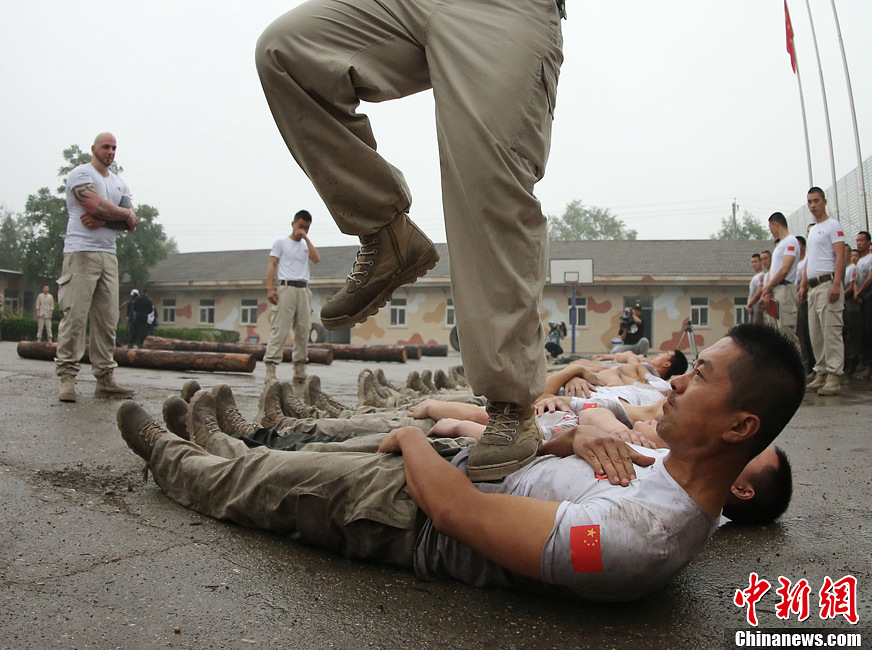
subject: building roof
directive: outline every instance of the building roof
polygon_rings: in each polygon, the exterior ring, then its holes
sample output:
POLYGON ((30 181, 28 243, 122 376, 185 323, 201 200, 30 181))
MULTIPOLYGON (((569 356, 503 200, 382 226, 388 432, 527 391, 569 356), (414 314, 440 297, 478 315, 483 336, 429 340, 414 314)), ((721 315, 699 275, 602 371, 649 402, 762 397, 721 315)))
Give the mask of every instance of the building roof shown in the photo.
MULTIPOLYGON (((771 241, 725 240, 637 240, 633 241, 551 241, 550 246, 551 260, 592 259, 595 277, 684 276, 729 276, 747 278, 750 274, 749 260, 752 253, 774 248, 771 241)), ((171 254, 150 271, 150 284, 203 283, 225 283, 253 284, 264 283, 269 249, 171 254)), ((318 247, 322 262, 311 265, 311 280, 317 284, 343 281, 353 265, 358 246, 318 247)), ((449 276, 449 258, 447 244, 435 244, 441 260, 426 276, 432 281, 447 280, 449 276)))

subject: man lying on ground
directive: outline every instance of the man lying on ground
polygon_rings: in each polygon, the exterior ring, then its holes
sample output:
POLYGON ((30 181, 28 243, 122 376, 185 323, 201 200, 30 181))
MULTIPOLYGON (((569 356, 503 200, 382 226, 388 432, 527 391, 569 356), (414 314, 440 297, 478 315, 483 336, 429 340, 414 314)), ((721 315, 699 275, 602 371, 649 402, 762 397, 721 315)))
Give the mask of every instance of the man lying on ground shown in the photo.
MULTIPOLYGON (((344 453, 340 443, 322 451, 284 452, 253 448, 220 432, 213 416, 196 421, 196 443, 166 432, 132 401, 119 408, 118 425, 127 444, 148 463, 159 486, 170 498, 203 514, 280 533, 357 558, 366 558, 413 568, 421 579, 452 577, 474 585, 557 591, 595 600, 630 600, 658 589, 692 560, 715 529, 729 489, 746 464, 766 448, 790 420, 803 398, 806 378, 795 347, 773 328, 740 324, 729 335, 701 353, 690 373, 672 379, 673 388, 657 430, 670 449, 661 451, 654 465, 634 467, 637 478, 627 488, 598 480, 590 466, 569 449, 565 457, 543 456, 498 482, 473 484, 465 475, 467 450, 459 452, 450 463, 441 457, 420 429, 405 426, 383 437, 377 453, 344 453)), ((578 427, 573 438, 586 435, 588 428, 578 427)), ((634 460, 644 450, 628 451, 634 460)))

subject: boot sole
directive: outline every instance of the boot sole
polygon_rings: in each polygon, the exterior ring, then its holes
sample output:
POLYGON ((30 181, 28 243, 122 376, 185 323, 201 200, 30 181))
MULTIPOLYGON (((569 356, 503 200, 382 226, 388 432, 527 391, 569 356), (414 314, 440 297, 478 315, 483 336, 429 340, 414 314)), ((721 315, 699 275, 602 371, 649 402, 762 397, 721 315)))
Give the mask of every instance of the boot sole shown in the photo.
POLYGON ((395 290, 407 284, 413 284, 422 277, 438 263, 439 257, 434 248, 430 250, 430 254, 424 257, 420 263, 410 268, 390 282, 384 290, 380 293, 361 310, 353 315, 328 318, 321 317, 321 323, 326 329, 334 331, 349 328, 365 321, 368 317, 376 314, 381 308, 385 306, 395 290))
POLYGON ((518 460, 514 460, 504 463, 491 465, 480 467, 474 467, 467 465, 467 475, 470 480, 474 482, 496 481, 501 480, 510 474, 522 468, 531 462, 536 458, 537 454, 535 453, 527 458, 518 460))

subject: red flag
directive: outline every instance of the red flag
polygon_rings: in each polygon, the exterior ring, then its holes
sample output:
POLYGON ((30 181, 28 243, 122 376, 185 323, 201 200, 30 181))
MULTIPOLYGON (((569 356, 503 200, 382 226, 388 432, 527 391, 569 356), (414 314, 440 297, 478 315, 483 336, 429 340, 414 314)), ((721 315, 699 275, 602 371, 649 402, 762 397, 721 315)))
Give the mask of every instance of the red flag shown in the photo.
POLYGON ((575 526, 570 529, 570 546, 573 571, 577 573, 603 573, 602 556, 600 542, 600 525, 591 525, 587 526, 575 526))
POLYGON ((794 34, 786 0, 784 0, 784 4, 786 28, 786 43, 787 51, 790 56, 792 69, 794 73, 796 73, 797 67, 796 53, 794 41, 794 34))

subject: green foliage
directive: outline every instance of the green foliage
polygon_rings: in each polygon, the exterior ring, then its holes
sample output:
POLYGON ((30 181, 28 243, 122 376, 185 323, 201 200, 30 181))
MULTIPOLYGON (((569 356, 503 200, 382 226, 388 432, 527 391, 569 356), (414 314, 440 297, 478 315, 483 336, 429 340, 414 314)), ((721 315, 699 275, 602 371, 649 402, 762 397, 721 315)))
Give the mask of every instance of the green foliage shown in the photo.
POLYGON ((14 214, 4 205, 0 205, 0 269, 18 270, 18 261, 16 255, 16 250, 19 244, 19 227, 14 214))
POLYGON ((710 236, 711 240, 765 240, 771 238, 771 234, 766 227, 764 227, 754 215, 746 210, 743 214, 741 220, 737 219, 735 229, 733 226, 732 216, 723 218, 721 224, 721 228, 719 232, 710 236))
MULTIPOLYGON (((16 317, 3 318, 2 325, 2 339, 8 341, 35 340, 38 328, 38 324, 36 318, 16 317)), ((51 322, 53 340, 57 340, 57 322, 51 322)))
MULTIPOLYGON (((14 249, 12 267, 23 272, 25 284, 37 285, 60 276, 63 256, 63 243, 68 217, 64 195, 66 177, 74 167, 91 161, 91 154, 82 150, 78 145, 72 145, 63 151, 64 164, 57 170, 63 181, 55 194, 47 187, 40 188, 37 193, 28 197, 25 210, 10 227, 14 226, 17 245, 14 249)), ((139 286, 145 285, 148 279, 149 269, 162 260, 171 252, 178 252, 175 241, 167 237, 163 227, 158 221, 158 209, 142 203, 134 208, 140 221, 135 232, 120 232, 116 239, 120 277, 139 286)), ((0 256, 6 241, 6 220, 4 219, 0 233, 0 256)), ((123 170, 114 163, 110 168, 116 174, 123 170)))
POLYGON ((610 210, 593 206, 587 207, 578 199, 568 204, 563 215, 559 217, 549 216, 549 236, 551 240, 566 241, 573 241, 586 240, 590 241, 613 240, 635 240, 637 236, 637 230, 627 229, 622 220, 612 214, 610 210))

